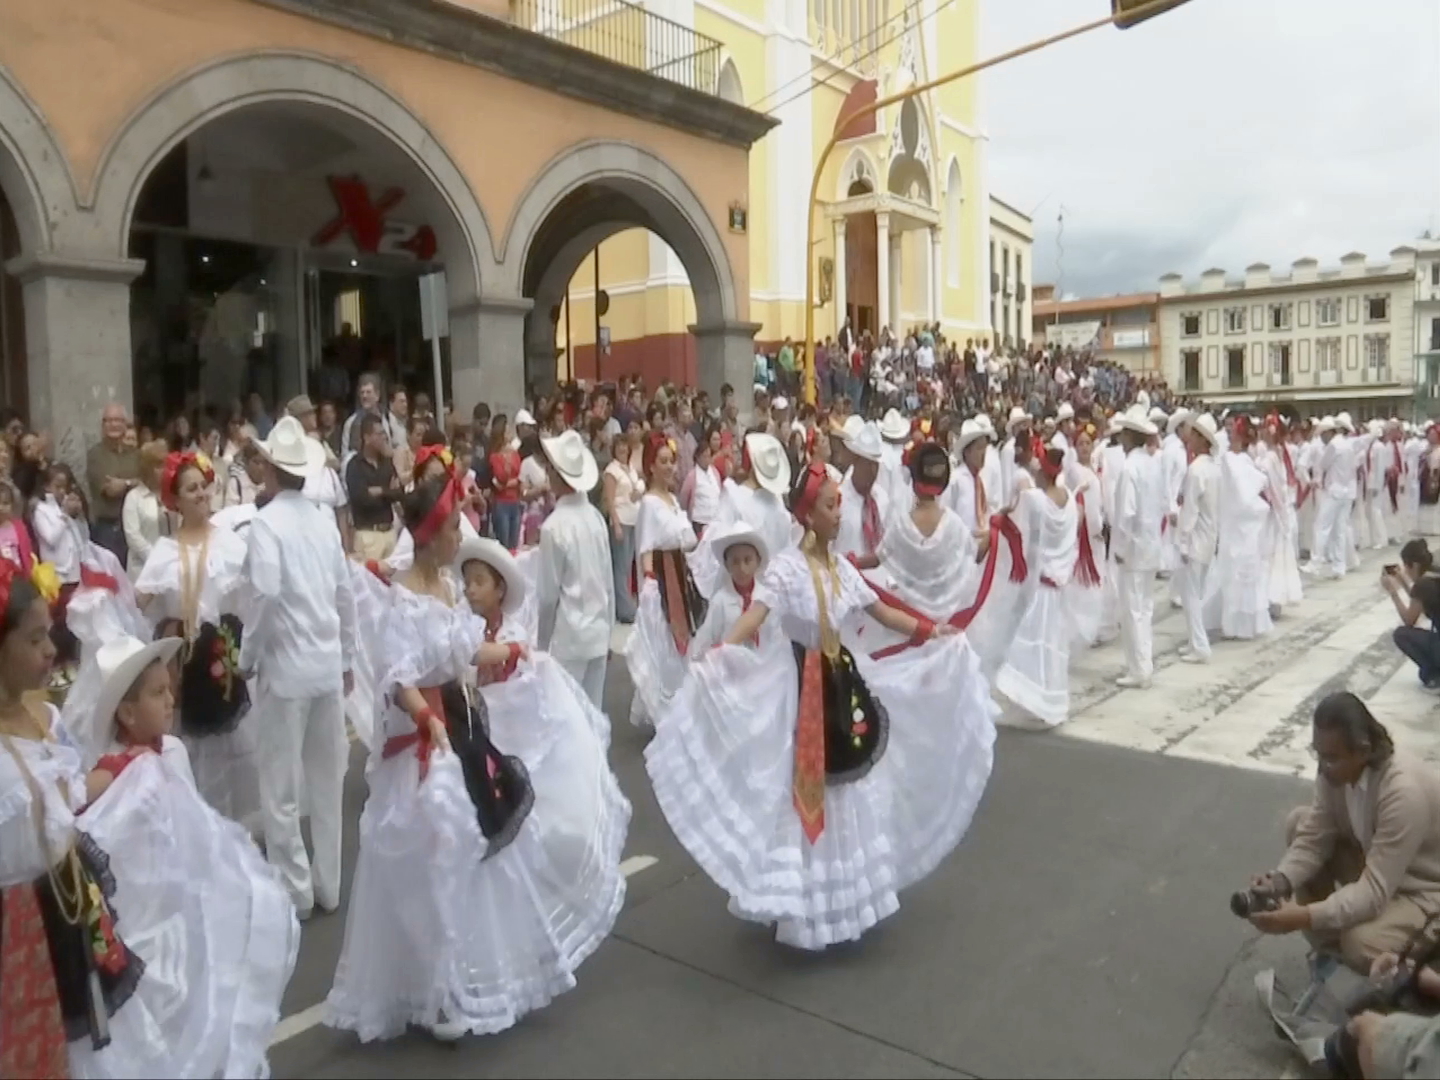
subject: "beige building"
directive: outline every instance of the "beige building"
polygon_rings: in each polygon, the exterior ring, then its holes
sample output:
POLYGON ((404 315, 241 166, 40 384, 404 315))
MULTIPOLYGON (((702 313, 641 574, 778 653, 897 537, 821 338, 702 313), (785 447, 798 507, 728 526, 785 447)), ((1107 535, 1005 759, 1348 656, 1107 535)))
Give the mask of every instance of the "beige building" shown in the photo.
POLYGON ((1415 248, 1401 247, 1392 251, 1388 263, 1371 266, 1363 254, 1346 254, 1338 268, 1322 270, 1315 258, 1299 258, 1286 275, 1276 274, 1264 263, 1250 265, 1242 278, 1229 278, 1223 270, 1209 270, 1196 282, 1185 282, 1178 273, 1164 276, 1160 283, 1159 329, 1162 371, 1173 387, 1219 405, 1293 402, 1306 414, 1347 410, 1358 418, 1409 413, 1415 385, 1414 330, 1417 264, 1415 248))
POLYGON ((1029 343, 1033 314, 1032 279, 1034 230, 1031 218, 993 195, 989 199, 990 324, 995 341, 1006 346, 1024 347, 1029 343))
POLYGON ((1058 300, 1054 297, 1055 285, 1036 286, 1033 319, 1035 341, 1045 344, 1074 349, 1088 349, 1097 357, 1140 373, 1154 373, 1160 370, 1160 340, 1158 330, 1159 293, 1150 293, 1058 300))

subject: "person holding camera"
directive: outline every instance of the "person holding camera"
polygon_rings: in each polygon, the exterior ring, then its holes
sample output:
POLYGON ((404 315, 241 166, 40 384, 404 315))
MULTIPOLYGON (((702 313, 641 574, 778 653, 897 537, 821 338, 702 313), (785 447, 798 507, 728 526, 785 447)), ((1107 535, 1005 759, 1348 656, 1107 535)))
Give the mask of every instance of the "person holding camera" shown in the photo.
POLYGON ((1436 573, 1432 555, 1425 540, 1413 539, 1402 546, 1399 565, 1387 565, 1382 572, 1381 585, 1389 594, 1404 625, 1396 628, 1392 636, 1398 649, 1417 665, 1420 680, 1429 689, 1440 689, 1440 574, 1436 573), (1422 616, 1430 623, 1428 628, 1417 625, 1422 616))
POLYGON ((1313 802, 1292 812, 1287 823, 1288 848, 1276 870, 1254 879, 1248 916, 1253 925, 1269 935, 1303 931, 1317 950, 1339 956, 1349 967, 1365 975, 1380 955, 1400 952, 1433 914, 1440 913, 1440 775, 1419 759, 1397 751, 1388 732, 1355 694, 1340 691, 1321 700, 1314 715, 1312 749, 1318 763, 1313 802))

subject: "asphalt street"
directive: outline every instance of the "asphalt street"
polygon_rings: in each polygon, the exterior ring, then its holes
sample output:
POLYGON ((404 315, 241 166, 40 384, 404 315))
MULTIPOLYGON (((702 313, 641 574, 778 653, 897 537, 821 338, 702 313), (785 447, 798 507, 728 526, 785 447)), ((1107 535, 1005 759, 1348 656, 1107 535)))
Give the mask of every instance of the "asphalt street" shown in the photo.
MULTIPOLYGON (((580 971, 578 988, 502 1035, 442 1046, 418 1031, 389 1043, 363 1045, 318 1023, 343 938, 345 910, 309 922, 271 1057, 276 1077, 1167 1077, 1275 1077, 1299 1074, 1256 1003, 1252 979, 1264 967, 1303 971, 1303 942, 1260 938, 1228 912, 1228 895, 1279 857, 1284 813, 1309 797, 1302 750, 1316 693, 1351 685, 1394 727, 1400 742, 1437 757, 1436 704, 1385 644, 1394 620, 1374 581, 1384 557, 1376 554, 1357 575, 1317 586, 1265 643, 1221 643, 1209 668, 1175 664, 1181 619, 1157 603, 1155 687, 1116 694, 1119 649, 1104 646, 1074 660, 1075 720, 1056 733, 1001 730, 994 774, 971 834, 931 878, 902 896, 902 910, 859 943, 812 956, 776 946, 767 930, 729 917, 723 894, 702 875, 672 837, 650 793, 641 755, 647 736, 624 721, 616 723, 610 759, 635 809, 626 852, 630 894, 614 935, 580 971)), ((356 746, 347 788, 346 892, 364 791, 363 748, 356 746)), ((613 659, 606 700, 612 716, 628 717, 630 685, 619 657, 613 659)))

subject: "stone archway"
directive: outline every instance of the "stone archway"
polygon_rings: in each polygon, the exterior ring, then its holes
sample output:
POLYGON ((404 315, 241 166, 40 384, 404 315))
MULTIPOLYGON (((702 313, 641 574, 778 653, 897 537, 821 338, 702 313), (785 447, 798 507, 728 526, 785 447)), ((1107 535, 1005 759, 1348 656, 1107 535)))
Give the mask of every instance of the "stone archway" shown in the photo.
MULTIPOLYGON (((496 264, 491 233, 482 209, 459 167, 420 119, 404 103, 365 74, 325 57, 308 53, 270 51, 227 58, 202 67, 169 83, 133 113, 103 152, 93 192, 91 218, 95 244, 124 258, 136 204, 146 179, 170 150, 203 126, 233 111, 266 102, 298 102, 330 108, 355 118, 389 140, 417 166, 448 205, 452 220, 435 224, 445 258, 452 310, 474 305, 496 264)), ((461 350, 472 344, 457 340, 451 346, 461 350)))
POLYGON ((526 351, 531 361, 547 355, 553 360, 554 328, 549 315, 585 254, 599 241, 626 228, 644 228, 660 236, 680 258, 690 279, 698 320, 690 330, 697 339, 702 385, 749 380, 753 361, 754 324, 740 321, 743 311, 729 255, 717 226, 687 182, 661 158, 633 144, 596 141, 581 144, 564 152, 542 171, 521 198, 506 235, 502 267, 509 290, 532 303, 525 331, 526 351))
POLYGON ((52 250, 64 241, 55 234, 73 217, 76 202, 74 182, 66 161, 38 109, 4 67, 0 65, 0 182, 17 224, 23 252, 31 256, 52 250))

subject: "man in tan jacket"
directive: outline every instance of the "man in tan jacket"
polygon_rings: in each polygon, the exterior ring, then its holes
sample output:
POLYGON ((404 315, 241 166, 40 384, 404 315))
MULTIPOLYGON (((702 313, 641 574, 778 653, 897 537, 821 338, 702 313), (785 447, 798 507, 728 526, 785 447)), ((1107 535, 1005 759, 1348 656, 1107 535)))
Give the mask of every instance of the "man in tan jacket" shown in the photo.
POLYGON ((1339 954, 1356 971, 1368 975, 1372 961, 1382 954, 1401 952, 1432 916, 1440 914, 1440 774, 1421 760, 1396 751, 1388 733, 1356 695, 1346 692, 1329 695, 1317 707, 1313 724, 1313 750, 1318 762, 1314 802, 1293 812, 1287 824, 1289 847, 1275 872, 1257 879, 1256 885, 1290 884, 1295 894, 1276 911, 1252 914, 1251 923, 1264 932, 1276 934, 1304 931, 1318 950, 1339 954))

